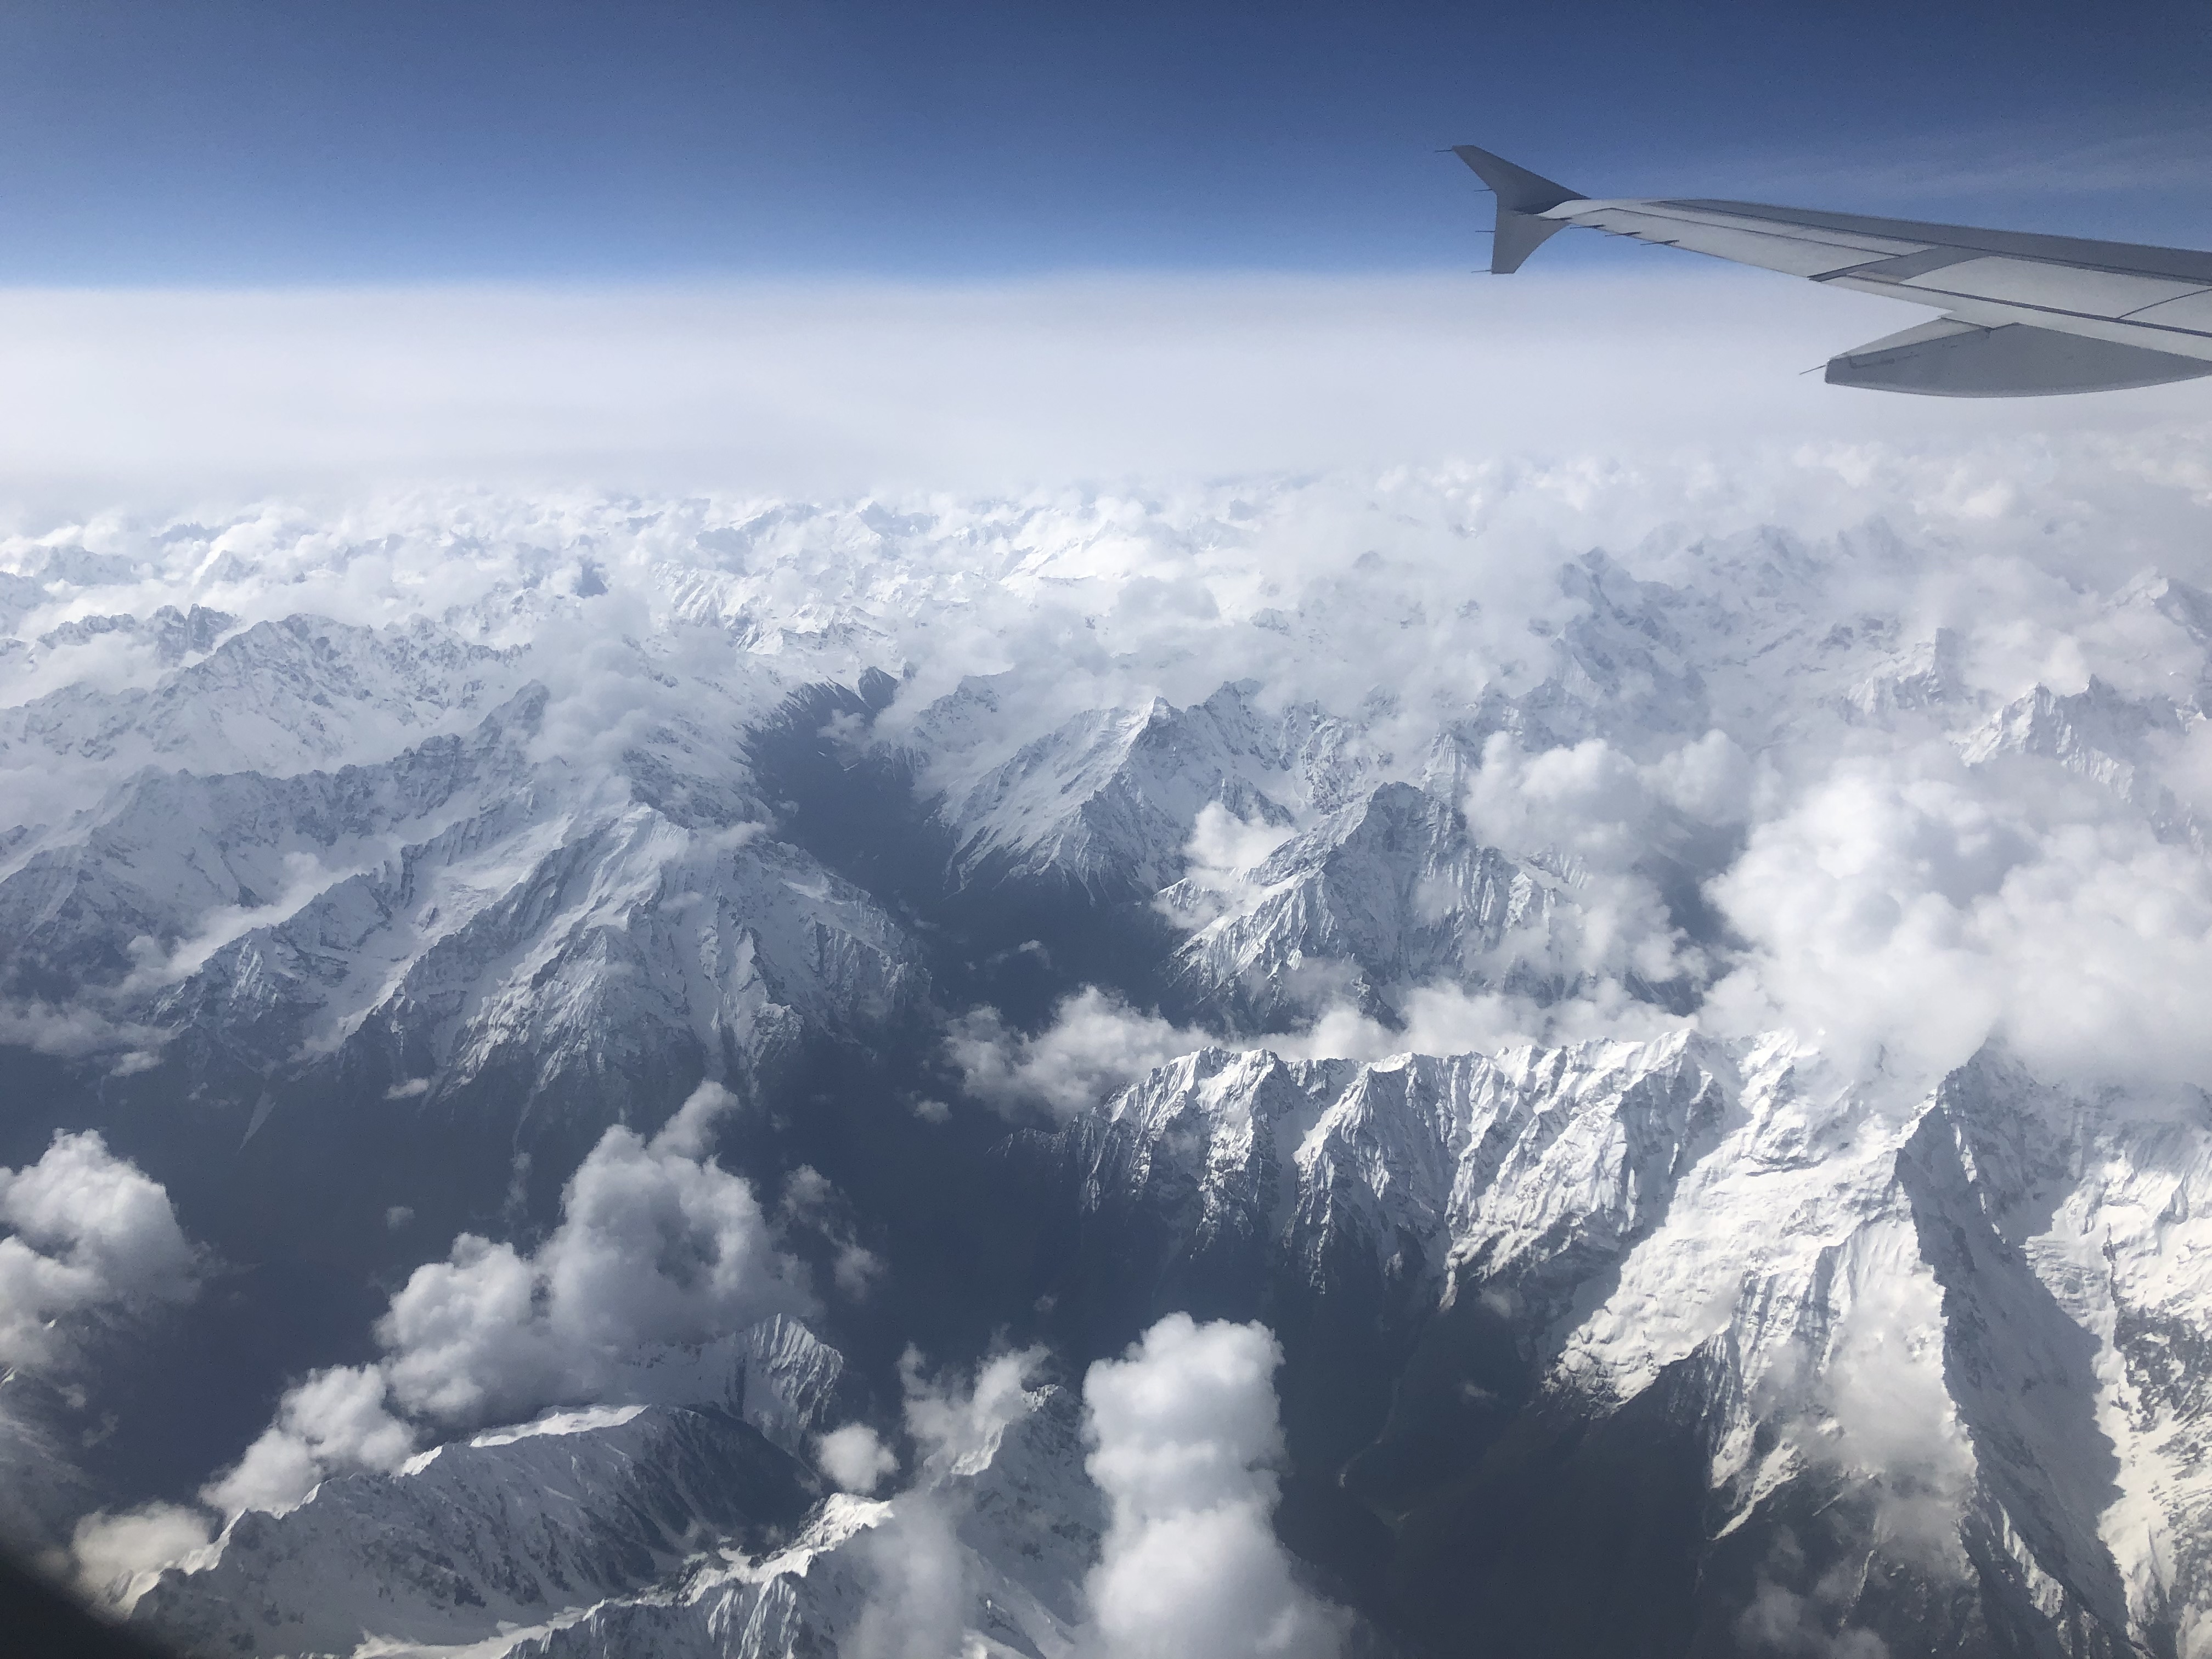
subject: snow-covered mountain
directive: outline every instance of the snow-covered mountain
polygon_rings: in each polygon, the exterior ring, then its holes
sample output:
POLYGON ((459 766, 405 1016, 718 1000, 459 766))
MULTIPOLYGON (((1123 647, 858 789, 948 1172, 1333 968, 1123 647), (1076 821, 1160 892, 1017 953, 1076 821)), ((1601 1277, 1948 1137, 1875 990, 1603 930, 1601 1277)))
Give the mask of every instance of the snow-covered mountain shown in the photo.
POLYGON ((126 1588, 137 1620, 192 1650, 349 1653, 366 1640, 403 1647, 452 1645, 563 1625, 594 1604, 641 1592, 719 1547, 768 1553, 793 1540, 823 1494, 810 1468, 811 1441, 846 1410, 842 1358, 793 1321, 780 1316, 704 1347, 649 1350, 610 1392, 623 1403, 555 1412, 526 1425, 486 1431, 416 1455, 395 1471, 350 1473, 323 1481, 303 1503, 278 1515, 248 1509, 192 1561, 126 1588))
MULTIPOLYGON (((772 833, 739 757, 689 723, 641 731, 611 771, 579 766, 550 742, 546 688, 530 684, 460 732, 434 737, 369 763, 323 769, 325 706, 350 697, 356 665, 338 663, 325 694, 280 700, 304 709, 287 767, 210 773, 131 765, 100 799, 53 827, 25 826, 0 877, 0 976, 23 1008, 69 1006, 88 1048, 158 1042, 195 1078, 251 1088, 249 1080, 337 1068, 400 1099, 462 1088, 490 1070, 512 1069, 537 1097, 586 1096, 605 1110, 605 1072, 712 1070, 740 1077, 800 1029, 844 1032, 893 1020, 924 992, 917 951, 879 903, 772 833)), ((160 694, 165 708, 205 702, 204 688, 176 692, 173 676, 160 694)), ((410 707, 405 679, 376 694, 410 707)))
MULTIPOLYGON (((1362 1064, 1203 1050, 1142 1079, 1062 1134, 1084 1211, 1158 1251, 1139 1270, 1177 1288, 1251 1279, 1286 1307, 1302 1299, 1354 1303, 1378 1349, 1421 1329, 1382 1434, 1347 1466, 1346 1480, 1406 1533, 1465 1537, 1473 1510, 1509 1494, 1511 1472, 1484 1464, 1513 1440, 1579 1437, 1645 1411, 1642 1433, 1673 1436, 1694 1470, 1698 1571, 1723 1577, 1756 1540, 1771 1601, 1936 1651, 2035 1644, 2053 1626, 2097 1651, 2196 1650, 2212 1599, 2199 1553, 2204 1441, 2185 1357, 2208 1295, 2187 1237, 2212 1171, 2212 1118, 2200 1093, 2090 1103, 1982 1060, 1916 1102, 1852 1083, 1787 1036, 1729 1043, 1688 1036, 1362 1064), (1776 1538, 1838 1504, 1871 1532, 1782 1552, 1776 1538), (1832 1583, 1835 1550, 1857 1551, 1848 1582, 1832 1583), (1455 1347, 1461 1367, 1438 1376, 1435 1350, 1455 1347)), ((1441 1620, 1499 1612, 1493 1586, 1430 1611, 1441 1620)), ((1625 1571, 1594 1548, 1554 1577, 1625 1571)))
MULTIPOLYGON (((1151 1547, 1146 1496, 1080 1380, 1182 1312, 1279 1344, 1281 1427, 1253 1438, 1234 1544, 1301 1641, 1422 1654, 2212 1653, 2201 1411, 2212 1321, 2196 1218, 2210 1213, 2212 608, 2201 478, 2183 445, 2156 465, 2084 452, 2025 475, 1995 454, 1798 456, 1774 491, 1559 468, 996 501, 412 501, 327 520, 274 507, 221 524, 71 526, 0 545, 0 1033, 11 1062, 0 1168, 32 1170, 57 1132, 90 1128, 175 1203, 198 1288, 156 1322, 98 1295, 116 1245, 0 1205, 0 1334, 97 1320, 99 1345, 10 1340, 0 1448, 42 1480, 9 1525, 99 1587, 134 1579, 137 1620, 199 1650, 770 1656, 866 1651, 927 1601, 950 1651, 1109 1656, 1115 1552, 1151 1547), (1049 1355, 958 1435, 927 1430, 928 1366, 971 1376, 1033 1347, 1049 1355), (699 1307, 787 1310, 696 1341, 699 1307), (253 1447, 295 1458, 289 1486, 240 1475, 253 1447)), ((1176 1428, 1200 1449, 1235 1439, 1235 1414, 1176 1428)))
POLYGON ((1081 1414, 1071 1390, 1048 1382, 963 1402, 969 1432, 927 1449, 917 1480, 886 1499, 826 1490, 811 1468, 815 1439, 840 1413, 842 1358, 792 1322, 778 1318, 748 1334, 733 1351, 659 1356, 623 1392, 674 1401, 568 1410, 441 1445, 389 1472, 337 1476, 281 1515, 248 1510, 188 1562, 127 1587, 134 1620, 195 1652, 418 1653, 464 1646, 487 1655, 639 1652, 766 1656, 840 1650, 882 1612, 884 1583, 908 1571, 908 1553, 935 1554, 945 1628, 994 1652, 1073 1654, 1084 1618, 1083 1583, 1106 1526, 1102 1499, 1085 1474, 1081 1414))
POLYGON ((1271 717, 1252 704, 1253 684, 1226 684, 1200 702, 1180 709, 1157 697, 1142 708, 1086 710, 975 776, 965 775, 972 744, 981 732, 1006 727, 999 690, 988 682, 967 681, 921 711, 910 739, 930 782, 941 793, 938 813, 957 839, 957 869, 963 878, 1051 878, 1116 896, 1155 894, 1182 875, 1184 846, 1199 816, 1209 805, 1268 826, 1291 823, 1298 807, 1324 813, 1348 801, 1373 761, 1364 752, 1357 726, 1311 707, 1293 707, 1271 717))
POLYGON ((1260 1030, 1279 1029, 1309 1010, 1350 997, 1364 1013, 1388 1017, 1396 1012, 1396 993, 1439 981, 1559 994, 1547 968, 1555 908, 1572 888, 1553 873, 1510 858, 1474 839, 1455 803, 1403 781, 1381 786, 1227 879, 1185 878, 1164 890, 1162 902, 1194 927, 1176 957, 1178 977, 1197 998, 1260 1030))
POLYGON ((638 1589, 676 1568, 711 1540, 745 1540, 764 1550, 803 1517, 810 1498, 805 1471, 735 1419, 696 1408, 625 1407, 568 1413, 434 1449, 398 1474, 349 1474, 325 1480, 305 1504, 278 1516, 247 1510, 211 1550, 216 1559, 195 1571, 172 1570, 138 1599, 137 1619, 190 1650, 350 1653, 366 1639, 418 1647, 459 1645, 559 1619, 592 1603, 638 1589))
POLYGON ((937 1618, 949 1651, 1033 1655, 1055 1659, 1077 1653, 1084 1617, 1083 1582, 1105 1527, 1100 1498, 1084 1474, 1079 1412, 1066 1388, 1026 1390, 1008 1420, 959 1457, 934 1459, 915 1486, 886 1501, 834 1493, 781 1550, 750 1552, 726 1547, 659 1585, 594 1605, 579 1619, 517 1642, 508 1650, 520 1657, 647 1652, 769 1659, 806 1652, 870 1651, 928 1639, 927 1626, 878 1634, 886 1579, 895 1577, 917 1533, 943 1578, 936 1591, 942 1606, 908 1609, 908 1617, 937 1618))

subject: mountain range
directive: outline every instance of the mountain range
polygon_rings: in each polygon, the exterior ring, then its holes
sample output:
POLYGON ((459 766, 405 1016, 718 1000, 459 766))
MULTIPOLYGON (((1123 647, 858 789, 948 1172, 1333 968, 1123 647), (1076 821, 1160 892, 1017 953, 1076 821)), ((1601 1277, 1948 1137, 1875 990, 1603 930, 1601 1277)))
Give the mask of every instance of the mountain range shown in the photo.
POLYGON ((217 523, 95 520, 0 545, 0 1032, 8 1061, 0 1149, 0 1523, 52 1571, 185 1653, 1121 1657, 1220 1651, 1219 1615, 1253 1654, 2182 1656, 2211 1650, 2212 1059, 2200 1008, 2212 961, 2212 623, 2201 482, 2088 457, 1996 498, 1895 460, 1845 515, 1768 501, 1707 509, 1711 532, 1598 502, 1607 551, 1577 543, 1574 473, 1263 481, 1172 494, 860 503, 453 497, 326 515, 275 505, 217 523), (2124 547, 2116 522, 2182 527, 2124 547))

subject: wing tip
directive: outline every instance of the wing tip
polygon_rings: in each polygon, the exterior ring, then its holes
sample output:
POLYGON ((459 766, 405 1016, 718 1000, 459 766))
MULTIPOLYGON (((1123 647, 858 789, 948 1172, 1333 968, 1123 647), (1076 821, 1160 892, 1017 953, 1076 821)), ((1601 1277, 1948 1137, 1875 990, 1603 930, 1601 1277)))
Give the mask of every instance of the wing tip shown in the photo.
POLYGON ((1498 200, 1490 270, 1494 274, 1514 273, 1539 246, 1564 225, 1539 216, 1567 202, 1588 199, 1581 194, 1478 146, 1456 145, 1450 148, 1492 192, 1498 200))
POLYGON ((1477 146, 1462 144, 1449 148, 1497 195, 1501 209, 1523 214, 1537 214, 1570 201, 1588 199, 1582 194, 1477 146))

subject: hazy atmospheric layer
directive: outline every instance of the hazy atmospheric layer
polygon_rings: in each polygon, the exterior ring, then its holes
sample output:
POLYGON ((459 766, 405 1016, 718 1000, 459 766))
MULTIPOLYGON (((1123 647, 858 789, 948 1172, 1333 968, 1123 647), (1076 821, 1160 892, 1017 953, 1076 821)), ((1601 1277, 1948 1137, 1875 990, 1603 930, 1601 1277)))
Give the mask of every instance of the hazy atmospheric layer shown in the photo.
MULTIPOLYGON (((996 281, 373 288, 365 289, 17 291, 0 319, 0 374, 19 393, 0 413, 0 496, 15 523, 40 527, 125 501, 182 504, 313 492, 351 504, 402 482, 561 492, 576 480, 659 495, 712 489, 843 498, 860 491, 993 493, 1073 478, 1165 482, 1296 469, 1336 471, 1491 455, 1663 455, 1684 442, 1740 447, 1784 432, 1794 441, 1941 447, 2048 433, 2128 434, 2165 421, 2201 419, 2201 398, 2187 387, 2051 404, 1848 396, 1805 374, 1838 352, 1925 319, 1923 307, 1790 283, 1658 250, 1602 245, 1580 264, 1566 246, 1516 282, 1460 270, 1355 276, 1083 272, 996 281)), ((1470 233, 1488 211, 1477 192, 1464 203, 1470 233)), ((1771 465, 1754 464, 1751 490, 1768 489, 1771 465)), ((1803 180, 1782 200, 1821 200, 1803 180)))
MULTIPOLYGON (((1389 1282, 1559 1308, 1534 1358, 1585 1399, 1628 1399, 1725 1339, 1739 1437, 1711 1468, 1747 1516, 1809 1468, 1850 1468, 1890 1495, 1871 1507, 1884 1548, 1936 1583, 2023 1563, 2019 1605, 2195 1650, 2203 1543, 2185 1437, 2127 1358, 2127 1320, 2198 1306, 2186 1207, 2131 1234, 2084 1194, 2089 1144, 2130 1210, 2166 1202, 2159 1161, 2203 1139, 2212 966, 2212 475, 2201 426, 1948 447, 1817 443, 1650 464, 1590 461, 1255 479, 1166 490, 809 502, 445 493, 194 520, 120 514, 13 538, 0 554, 5 1036, 58 1099, 0 1176, 12 1522, 172 1626, 228 1641, 222 1583, 258 1583, 256 1562, 343 1559, 410 1480, 507 1493, 548 1437, 680 1443, 714 1460, 769 1454, 681 1413, 717 1401, 839 1494, 791 1486, 788 1555, 684 1567, 691 1535, 574 1547, 588 1597, 516 1603, 518 1651, 714 1617, 842 1632, 860 1652, 995 1619, 1042 1652, 1322 1651, 1368 1637, 1322 1590, 1386 1612, 1346 1556, 1319 1589, 1267 1525, 1300 1351, 1238 1316, 1199 1323, 1164 1306, 1053 1358, 901 1324, 906 1288, 938 1271, 849 1172, 763 1160, 763 1138, 813 1109, 775 1093, 778 1057, 805 1033, 920 1042, 899 1132, 1089 1171, 1073 1209, 1209 1147, 1187 1188, 1219 1215, 1280 1119, 1302 1170, 1295 1215, 1366 1205, 1396 1240, 1389 1282), (377 1169, 369 1297, 318 1350, 237 1360, 258 1420, 211 1434, 196 1474, 132 1485, 68 1447, 245 1264, 221 1187, 132 1108, 100 1139, 102 1103, 161 1090, 240 1151, 313 1141, 315 1098, 372 1098, 428 1124, 514 1077, 532 1104, 502 1126, 513 1185, 444 1199, 377 1169), (1922 1266, 1914 1226, 1958 1199, 1931 1124, 1959 1127, 1958 1193, 2002 1179, 1989 1124, 2069 1121, 2071 1194, 2038 1231, 2005 1220, 2060 1277, 2124 1236, 2110 1305, 2064 1296, 2052 1341, 2105 1343, 2078 1422, 2007 1418, 1942 1358, 1962 1278, 1922 1266), (1628 1185, 1665 1180, 1673 1214, 1601 1224, 1607 1182, 1530 1128, 1510 1193, 1470 1158, 1468 1101, 1640 1099, 1659 1077, 1680 1141, 1628 1185), (1055 957, 1061 943, 1006 939, 1036 962, 1027 1006, 931 953, 962 895, 1050 891, 1157 929, 1157 959, 1055 957), (949 871, 947 905, 826 838, 763 737, 795 730, 836 767, 904 779, 949 871), (1544 1279, 1558 1238, 1606 1237, 1632 1253, 1595 1300, 1544 1279), (931 1350, 842 1395, 811 1327, 857 1352, 931 1350), (1070 1516, 1064 1559, 1014 1564, 1015 1514, 1070 1516), (1820 1349, 1770 1313, 1782 1285, 1834 1318, 1820 1349), (2045 1453, 2114 1461, 2028 1491, 2045 1453), (1743 1255, 1747 1235, 1810 1239, 1802 1259, 1743 1255), (1236 1597, 1177 1601, 1177 1560, 1236 1597), (1431 1078, 1405 1054, 1496 1057, 1431 1078), (1373 1116, 1385 1085, 1407 1091, 1400 1118, 1373 1116)), ((1747 1647, 1850 1642, 1861 1605, 1771 1552, 1727 1627, 1747 1647)), ((393 1641, 489 1639, 442 1625, 453 1598, 393 1641)))

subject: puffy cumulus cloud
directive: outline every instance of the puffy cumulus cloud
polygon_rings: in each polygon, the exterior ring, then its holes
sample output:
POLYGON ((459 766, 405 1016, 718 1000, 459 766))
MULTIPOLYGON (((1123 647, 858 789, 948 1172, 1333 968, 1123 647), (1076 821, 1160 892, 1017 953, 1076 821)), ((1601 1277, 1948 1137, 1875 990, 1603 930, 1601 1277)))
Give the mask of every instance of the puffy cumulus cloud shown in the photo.
POLYGON ((817 1448, 817 1460, 823 1471, 844 1491, 865 1494, 872 1492, 898 1469, 898 1459, 873 1429, 864 1424, 849 1424, 822 1436, 817 1448))
MULTIPOLYGON (((1339 1651, 1352 1619, 1300 1587, 1271 1526, 1283 1448, 1272 1380, 1282 1355, 1264 1326, 1199 1325, 1179 1314, 1158 1322, 1123 1358, 1093 1365, 1085 1382, 1086 1470, 1108 1511, 1101 1559, 1081 1583, 1070 1652, 1085 1659, 1237 1659, 1237 1655, 1316 1658, 1339 1651)), ((866 1569, 867 1601, 844 1649, 866 1659, 936 1659, 989 1647, 975 1634, 988 1580, 963 1537, 974 1496, 968 1480, 993 1469, 1009 1428, 1043 1406, 1042 1349, 992 1355, 972 1371, 931 1372, 912 1349, 901 1360, 905 1425, 919 1452, 913 1483, 881 1504, 854 1545, 866 1569)), ((881 1449, 874 1436, 845 1431, 860 1473, 873 1475, 881 1449)))
POLYGON ((1216 1042, 1209 1034, 1135 1010, 1110 992, 1087 985, 1060 1003, 1046 1028, 1030 1036, 1010 1029, 994 1008, 974 1009, 954 1023, 946 1039, 946 1052, 960 1070, 968 1091, 1010 1117, 1036 1110, 1066 1118, 1096 1104, 1132 1080, 1177 1056, 1216 1042))
POLYGON ((0 1366, 45 1366, 65 1362, 91 1320, 187 1300, 196 1292, 196 1253, 178 1220, 166 1190, 132 1164, 112 1155, 97 1131, 58 1133, 37 1163, 0 1171, 0 1366))
POLYGON ((64 1547, 69 1519, 82 1514, 98 1487, 76 1471, 73 1440, 88 1447, 115 1425, 71 1425, 61 1413, 92 1407, 105 1368, 137 1359, 128 1346, 155 1311, 189 1301, 197 1294, 202 1263, 162 1186, 132 1164, 112 1154, 98 1132, 58 1133, 37 1162, 0 1172, 0 1377, 42 1374, 52 1386, 0 1395, 0 1509, 13 1548, 38 1550, 58 1573, 74 1571, 87 1591, 103 1593, 161 1559, 163 1550, 205 1542, 207 1527, 187 1525, 191 1511, 164 1504, 125 1516, 94 1515, 79 1528, 76 1551, 64 1547))
POLYGON ((1755 770, 1749 757, 1726 732, 1713 729, 1693 741, 1665 749, 1653 759, 1639 763, 1601 738, 1530 753, 1504 732, 1487 738, 1463 799, 1470 826, 1485 842, 1521 857, 1560 853, 1589 867, 1625 872, 1698 828, 1723 829, 1744 823, 1751 814, 1755 770))
POLYGON ((607 1131, 565 1187, 561 1224, 530 1255, 470 1234, 456 1240, 448 1261, 419 1267, 397 1295, 377 1330, 394 1397, 409 1412, 451 1425, 512 1414, 566 1398, 588 1398, 611 1380, 641 1343, 700 1341, 779 1311, 802 1311, 811 1305, 799 1267, 781 1252, 750 1186, 705 1157, 712 1120, 732 1103, 726 1091, 706 1082, 649 1142, 620 1125, 607 1131))
POLYGON ((276 1419, 235 1468, 210 1482, 202 1496, 220 1510, 289 1507, 329 1473, 350 1468, 393 1469, 413 1452, 422 1424, 448 1430, 619 1391, 627 1365, 646 1345, 703 1341, 779 1311, 804 1312, 812 1306, 801 1267, 783 1252, 750 1187, 708 1158, 713 1122, 733 1101, 712 1081, 702 1084, 650 1140, 622 1126, 609 1129, 567 1183, 559 1224, 533 1252, 465 1233, 446 1259, 416 1269, 375 1328, 386 1354, 376 1364, 321 1370, 283 1396, 276 1419))
POLYGON ((1780 1025, 1820 1033, 1841 1060, 1924 1083, 1961 1063, 1993 1037, 2052 1079, 2199 1085, 2212 1071, 2212 1036, 2201 1016, 2202 989, 2212 974, 2212 866, 2192 846, 2166 842, 2124 804, 2057 779, 1966 765, 1948 744, 1929 744, 1837 760, 1752 832, 1743 854, 1710 890, 1752 950, 1709 999, 1704 1018, 1724 1030, 1780 1025))
POLYGON ((1673 921, 1654 872, 1661 864, 1687 857, 1692 871, 1749 817, 1755 770, 1747 755, 1727 733, 1715 730, 1641 763, 1601 738, 1529 753, 1504 732, 1487 738, 1462 800, 1471 830, 1486 845, 1560 870, 1571 882, 1572 902, 1559 907, 1544 944, 1549 969, 1565 977, 1652 984, 1703 976, 1706 955, 1673 921))
POLYGON ((1047 1356, 1041 1346, 995 1354, 977 1367, 971 1382, 956 1374, 932 1376, 917 1351, 910 1347, 902 1355, 899 1370, 904 1397, 903 1415, 908 1431, 922 1450, 926 1467, 933 1471, 967 1472, 988 1463, 1006 1428, 1029 1409, 1031 1386, 1047 1356))
POLYGON ((99 1512, 82 1518, 74 1528, 70 1552, 77 1586, 89 1599, 127 1607, 154 1574, 168 1566, 190 1562, 212 1541, 213 1531, 205 1512, 184 1505, 156 1501, 122 1513, 99 1512))
MULTIPOLYGON (((1184 882, 1203 892, 1235 891, 1243 876, 1295 834, 1292 827, 1239 817, 1218 800, 1202 806, 1195 819, 1190 837, 1184 848, 1184 882)), ((1170 918, 1189 922, 1170 911, 1170 918)))
POLYGON ((1343 1647, 1350 1618, 1298 1584, 1272 1525, 1283 1447, 1273 1381, 1282 1352, 1265 1326, 1218 1322, 1200 1326, 1180 1313, 1161 1320, 1121 1359, 1095 1363, 1083 1386, 1092 1449, 1085 1467, 1109 1502, 1110 1519, 1099 1564, 1087 1582, 1093 1623, 1085 1648, 1103 1659, 1225 1659, 1334 1655, 1343 1647))
POLYGON ((395 1470, 416 1450, 416 1431, 388 1409, 388 1379, 377 1365, 361 1365, 320 1370, 284 1394, 272 1424, 251 1444, 239 1463, 209 1482, 198 1494, 204 1502, 228 1515, 252 1509, 281 1512, 301 1503, 327 1474, 360 1469, 395 1470))

